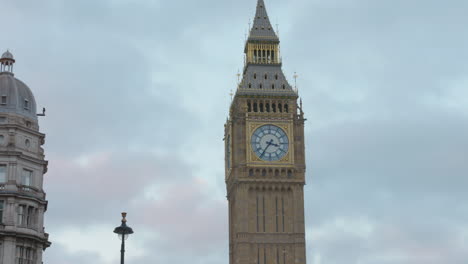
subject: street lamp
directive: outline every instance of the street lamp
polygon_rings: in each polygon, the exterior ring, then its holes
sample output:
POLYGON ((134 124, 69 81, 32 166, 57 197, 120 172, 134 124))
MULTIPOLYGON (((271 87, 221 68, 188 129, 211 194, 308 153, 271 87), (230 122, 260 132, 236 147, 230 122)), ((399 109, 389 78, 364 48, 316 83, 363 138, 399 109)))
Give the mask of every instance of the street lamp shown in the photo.
POLYGON ((122 224, 114 229, 114 233, 118 234, 119 238, 122 241, 121 246, 121 264, 124 264, 125 244, 125 240, 127 239, 129 235, 134 233, 132 229, 133 228, 128 227, 126 224, 127 221, 126 218, 127 213, 123 212, 122 215, 122 224))

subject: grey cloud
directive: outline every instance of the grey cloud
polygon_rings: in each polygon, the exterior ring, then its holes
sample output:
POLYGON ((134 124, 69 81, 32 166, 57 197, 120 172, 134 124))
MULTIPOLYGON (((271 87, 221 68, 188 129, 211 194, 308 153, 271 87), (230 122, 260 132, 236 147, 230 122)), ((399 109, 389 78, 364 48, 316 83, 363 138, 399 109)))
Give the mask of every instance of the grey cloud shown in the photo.
MULTIPOLYGON (((222 133, 229 102, 229 89, 235 89, 235 73, 242 65, 243 35, 249 18, 253 17, 255 0, 224 2, 211 0, 178 2, 164 1, 31 1, 0 1, 0 5, 8 16, 9 26, 3 28, 2 43, 12 49, 17 58, 16 75, 31 86, 40 105, 49 108, 48 116, 40 122, 47 135, 46 153, 50 159, 50 172, 45 176, 50 204, 47 221, 52 225, 63 225, 79 219, 88 225, 108 221, 122 207, 130 208, 138 216, 148 206, 146 222, 135 222, 138 229, 149 227, 166 235, 184 223, 181 214, 186 210, 200 223, 200 230, 190 231, 190 227, 184 226, 184 233, 167 242, 153 241, 148 244, 148 256, 133 260, 142 263, 154 263, 154 259, 179 263, 190 261, 227 263, 226 220, 222 205, 209 199, 214 193, 210 188, 194 192, 191 200, 173 202, 175 212, 151 199, 137 206, 111 194, 112 200, 100 197, 94 184, 125 178, 134 166, 144 168, 133 181, 113 187, 131 197, 139 197, 147 184, 172 186, 191 181, 200 168, 186 162, 200 159, 199 166, 209 166, 203 178, 216 182, 217 194, 224 193, 222 133), (116 152, 108 162, 91 171, 65 166, 83 154, 116 152), (100 198, 105 207, 90 210, 96 221, 81 217, 71 204, 83 209, 100 198), (185 257, 172 251, 177 240, 184 240, 185 257), (71 183, 91 191, 87 196, 77 188, 69 192, 71 183), (199 246, 196 239, 206 230, 210 233, 199 246), (165 153, 169 158, 152 157, 148 152, 165 153), (176 179, 165 179, 160 175, 172 175, 176 179), (153 172, 152 177, 141 176, 153 172), (219 247, 209 242, 218 241, 219 247)), ((280 21, 284 69, 289 77, 296 69, 299 73, 299 85, 307 116, 308 184, 306 188, 306 206, 308 229, 325 232, 325 237, 309 238, 308 263, 434 263, 461 263, 466 257, 466 245, 457 243, 468 216, 465 193, 467 165, 467 111, 429 103, 427 97, 441 98, 447 94, 446 83, 466 85, 468 65, 467 38, 465 32, 467 4, 463 1, 288 1, 271 0, 266 3, 274 23, 280 21), (376 228, 367 239, 351 233, 323 229, 336 219, 353 220, 363 217, 375 224, 376 228), (418 244, 418 252, 438 251, 439 256, 412 254, 413 244, 418 244), (323 261, 315 262, 319 252, 323 261)), ((89 262, 85 253, 74 260, 55 245, 44 254, 50 255, 50 264, 69 260, 69 264, 89 262)))
POLYGON ((59 244, 55 243, 53 245, 56 249, 53 251, 49 250, 48 249, 44 255, 44 263, 55 263, 68 264, 89 263, 94 263, 99 264, 104 263, 98 254, 94 252, 78 252, 74 253, 68 252, 66 248, 59 244))

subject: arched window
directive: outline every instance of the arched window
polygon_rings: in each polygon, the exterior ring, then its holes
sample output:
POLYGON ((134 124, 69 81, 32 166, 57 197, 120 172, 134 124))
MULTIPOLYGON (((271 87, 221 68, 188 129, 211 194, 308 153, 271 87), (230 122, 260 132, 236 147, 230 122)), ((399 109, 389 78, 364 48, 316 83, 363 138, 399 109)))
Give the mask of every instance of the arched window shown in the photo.
POLYGON ((278 105, 278 111, 281 112, 282 112, 283 108, 282 110, 282 105, 280 102, 278 105))
POLYGON ((263 88, 262 84, 259 84, 259 88, 262 89, 263 88))
POLYGON ((272 85, 272 89, 274 90, 275 89, 275 85, 273 83, 272 85))
POLYGON ((264 77, 266 81, 268 78, 267 74, 266 73, 264 77))
POLYGON ((283 87, 283 90, 287 87, 283 84, 282 89, 283 87))
POLYGON ((257 74, 255 72, 254 74, 254 79, 258 78, 257 77, 257 74))
POLYGON ((264 112, 263 103, 260 103, 260 112, 264 112))
POLYGON ((276 74, 275 77, 276 80, 278 80, 278 74, 276 74))
POLYGON ((285 112, 288 113, 289 111, 289 109, 288 104, 285 104, 284 107, 285 112))
POLYGON ((275 112, 276 112, 276 105, 274 102, 272 105, 272 111, 275 112))
POLYGON ((266 103, 265 108, 266 108, 266 112, 270 112, 270 104, 268 103, 266 103))
POLYGON ((248 88, 251 88, 252 86, 250 82, 248 85, 248 88))
POLYGON ((255 101, 253 104, 253 108, 254 112, 257 112, 258 111, 257 107, 257 103, 255 101))
POLYGON ((249 101, 248 100, 247 105, 248 110, 246 111, 251 112, 252 108, 251 110, 251 102, 249 101))

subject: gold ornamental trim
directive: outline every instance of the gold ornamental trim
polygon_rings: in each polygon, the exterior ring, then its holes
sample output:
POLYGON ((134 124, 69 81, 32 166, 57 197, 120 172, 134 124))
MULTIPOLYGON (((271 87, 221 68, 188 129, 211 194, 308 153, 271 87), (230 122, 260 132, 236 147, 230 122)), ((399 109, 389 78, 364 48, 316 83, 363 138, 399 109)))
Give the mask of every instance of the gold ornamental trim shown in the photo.
POLYGON ((279 165, 283 166, 287 166, 294 167, 294 140, 293 125, 292 121, 278 122, 266 122, 264 121, 260 122, 256 122, 248 121, 247 123, 246 140, 247 162, 249 165, 265 167, 274 167, 279 165), (285 132, 288 137, 289 144, 288 149, 288 153, 281 159, 277 161, 266 161, 259 158, 254 152, 251 146, 251 138, 254 132, 259 128, 265 125, 272 125, 280 127, 285 132))

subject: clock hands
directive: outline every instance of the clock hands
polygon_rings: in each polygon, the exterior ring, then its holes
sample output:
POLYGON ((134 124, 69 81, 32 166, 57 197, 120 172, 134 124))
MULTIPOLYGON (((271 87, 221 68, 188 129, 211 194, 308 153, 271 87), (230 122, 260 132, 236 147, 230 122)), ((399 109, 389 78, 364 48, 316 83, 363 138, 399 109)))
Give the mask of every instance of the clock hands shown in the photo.
POLYGON ((270 146, 273 142, 273 139, 271 139, 268 143, 267 141, 267 145, 265 149, 261 155, 260 158, 262 158, 266 151, 270 146))
POLYGON ((269 147, 273 145, 274 146, 279 147, 279 146, 278 144, 274 144, 273 141, 273 140, 272 138, 268 143, 267 141, 267 145, 265 149, 261 155, 260 156, 261 159, 266 152, 269 147))

